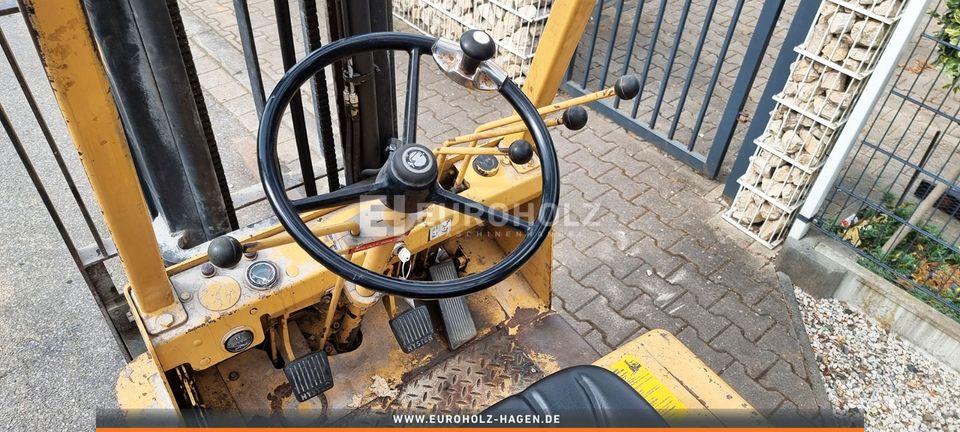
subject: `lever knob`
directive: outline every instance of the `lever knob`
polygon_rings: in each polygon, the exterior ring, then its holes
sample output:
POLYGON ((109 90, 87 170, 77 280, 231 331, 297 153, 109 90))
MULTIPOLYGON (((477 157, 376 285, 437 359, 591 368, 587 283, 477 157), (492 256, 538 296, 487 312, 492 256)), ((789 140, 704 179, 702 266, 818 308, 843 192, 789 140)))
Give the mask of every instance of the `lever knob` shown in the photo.
POLYGON ((588 113, 582 106, 574 106, 569 108, 563 112, 562 117, 563 124, 570 130, 574 131, 582 129, 586 125, 588 118, 588 113))
POLYGON ((625 75, 617 80, 614 86, 615 92, 618 98, 622 100, 627 100, 632 99, 637 96, 640 90, 640 83, 636 76, 632 75, 625 75))
POLYGON ((207 252, 209 261, 213 264, 220 268, 231 268, 237 265, 243 256, 243 247, 238 240, 230 236, 225 235, 216 238, 209 243, 207 252))
POLYGON ((463 53, 463 57, 460 64, 460 69, 463 74, 470 76, 474 74, 481 63, 490 59, 496 54, 496 45, 492 38, 488 33, 478 30, 470 30, 463 33, 460 39, 460 46, 463 53))
POLYGON ((521 139, 513 142, 508 149, 508 157, 513 164, 522 165, 530 162, 534 154, 532 145, 526 140, 521 139))

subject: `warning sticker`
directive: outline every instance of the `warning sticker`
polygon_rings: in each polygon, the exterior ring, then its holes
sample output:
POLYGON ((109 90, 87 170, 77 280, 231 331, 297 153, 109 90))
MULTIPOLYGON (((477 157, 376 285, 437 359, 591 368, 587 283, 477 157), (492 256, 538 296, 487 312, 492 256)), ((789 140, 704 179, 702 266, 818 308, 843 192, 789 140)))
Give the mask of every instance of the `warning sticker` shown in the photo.
POLYGON ((430 227, 429 232, 428 241, 431 241, 437 238, 449 233, 452 227, 452 219, 447 219, 437 225, 430 227))
POLYGON ((681 419, 685 417, 687 412, 686 406, 668 389, 633 355, 627 354, 610 366, 610 370, 619 376, 638 392, 662 416, 667 419, 681 419))

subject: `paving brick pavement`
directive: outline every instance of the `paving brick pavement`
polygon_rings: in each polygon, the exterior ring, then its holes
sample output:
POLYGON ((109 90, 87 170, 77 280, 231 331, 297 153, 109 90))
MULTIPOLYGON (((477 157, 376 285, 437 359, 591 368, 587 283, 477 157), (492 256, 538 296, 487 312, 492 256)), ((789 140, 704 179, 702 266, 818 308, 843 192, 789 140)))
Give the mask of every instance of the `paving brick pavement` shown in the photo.
MULTIPOLYGON (((561 200, 565 222, 555 226, 554 307, 596 349, 604 354, 629 339, 653 328, 670 330, 764 414, 816 410, 816 402, 803 365, 801 349, 771 261, 774 254, 743 237, 721 220, 720 184, 692 173, 691 169, 592 111, 588 128, 578 131, 558 130, 554 134, 562 171, 561 200)), ((230 185, 245 186, 255 181, 255 151, 253 140, 257 125, 235 23, 228 0, 184 0, 183 13, 220 143, 247 171, 230 185)), ((422 70, 418 137, 428 146, 454 134, 470 132, 477 123, 509 113, 495 94, 470 93, 450 82, 431 65, 422 70)), ((261 50, 268 87, 280 77, 278 46, 272 39, 272 8, 267 0, 250 1, 261 50)), ((280 145, 289 148, 284 163, 289 166, 296 160, 287 130, 280 145)), ((398 70, 403 71, 405 59, 397 56, 398 70)), ((319 152, 314 156, 318 168, 322 167, 319 152)), ((398 79, 401 99, 404 79, 398 79)))

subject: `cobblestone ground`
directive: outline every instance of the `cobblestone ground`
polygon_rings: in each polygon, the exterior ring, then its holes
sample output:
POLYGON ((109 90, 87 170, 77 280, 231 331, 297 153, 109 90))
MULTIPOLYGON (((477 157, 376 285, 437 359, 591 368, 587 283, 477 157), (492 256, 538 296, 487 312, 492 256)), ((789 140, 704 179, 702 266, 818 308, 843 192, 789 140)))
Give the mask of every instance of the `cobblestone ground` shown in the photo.
MULTIPOLYGON (((559 224, 555 236, 554 307, 602 354, 651 328, 669 329, 748 400, 765 414, 817 410, 815 399, 805 371, 800 346, 771 261, 772 253, 752 243, 721 221, 720 184, 695 175, 691 169, 591 111, 590 126, 576 133, 564 130, 554 134, 562 163, 562 201, 569 209, 568 218, 581 224, 559 224)), ((231 187, 244 187, 255 181, 255 152, 253 138, 257 125, 230 0, 192 0, 182 2, 183 14, 225 160, 246 167, 246 173, 231 178, 231 187)), ((496 95, 468 93, 439 74, 433 66, 424 66, 420 92, 419 139, 433 145, 452 135, 471 131, 475 125, 508 113, 496 95)), ((259 0, 249 2, 269 88, 281 73, 271 1, 259 0)), ((294 155, 289 140, 280 144, 291 151, 283 163, 290 164, 294 155)), ((398 70, 406 60, 398 57, 398 70)), ((400 73, 398 87, 405 85, 400 73)))

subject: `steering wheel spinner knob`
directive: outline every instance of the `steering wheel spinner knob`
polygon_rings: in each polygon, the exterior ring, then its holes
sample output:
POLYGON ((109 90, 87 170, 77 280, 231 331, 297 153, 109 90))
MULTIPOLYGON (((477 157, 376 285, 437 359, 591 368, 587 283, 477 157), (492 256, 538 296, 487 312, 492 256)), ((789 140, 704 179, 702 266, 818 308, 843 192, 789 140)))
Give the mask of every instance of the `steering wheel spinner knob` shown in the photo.
POLYGON ((476 71, 482 62, 489 60, 496 54, 496 45, 491 36, 486 32, 479 30, 469 30, 464 32, 460 39, 460 47, 463 53, 463 57, 460 64, 460 68, 463 73, 468 76, 472 76, 476 71))

